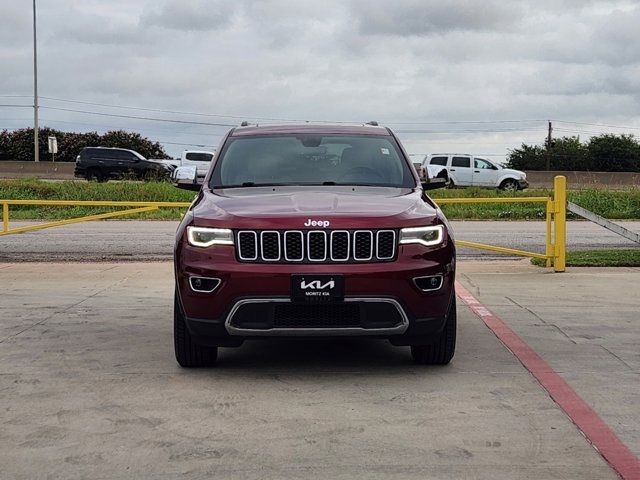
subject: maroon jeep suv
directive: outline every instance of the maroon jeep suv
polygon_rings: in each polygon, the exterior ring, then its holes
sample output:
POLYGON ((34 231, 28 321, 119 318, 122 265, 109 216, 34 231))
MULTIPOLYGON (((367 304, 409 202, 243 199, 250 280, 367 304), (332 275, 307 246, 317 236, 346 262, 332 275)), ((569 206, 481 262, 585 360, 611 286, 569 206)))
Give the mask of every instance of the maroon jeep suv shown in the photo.
POLYGON ((440 209, 423 191, 442 185, 435 181, 422 183, 401 143, 389 129, 375 125, 301 125, 237 127, 225 135, 197 196, 177 229, 175 249, 175 274, 176 282, 174 324, 175 355, 182 367, 214 365, 218 347, 240 346, 245 339, 281 336, 368 336, 388 339, 393 345, 410 346, 414 361, 423 364, 447 364, 454 355, 456 337, 455 250, 449 224, 440 209))

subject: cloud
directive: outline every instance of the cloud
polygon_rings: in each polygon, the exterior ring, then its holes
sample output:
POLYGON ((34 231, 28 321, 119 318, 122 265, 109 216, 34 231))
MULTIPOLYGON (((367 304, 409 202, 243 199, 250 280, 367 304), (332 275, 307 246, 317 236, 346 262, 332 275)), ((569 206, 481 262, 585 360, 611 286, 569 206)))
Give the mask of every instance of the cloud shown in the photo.
POLYGON ((515 2, 501 2, 494 0, 479 2, 468 0, 454 0, 445 2, 436 0, 412 0, 395 2, 386 8, 366 0, 353 0, 351 4, 353 14, 357 19, 360 33, 367 35, 395 35, 408 36, 412 35, 423 36, 433 34, 439 34, 458 30, 467 31, 479 31, 510 30, 519 16, 521 10, 515 2))
POLYGON ((233 2, 226 0, 199 0, 195 1, 167 0, 157 5, 155 2, 144 11, 140 19, 140 26, 145 27, 160 27, 172 30, 185 31, 208 31, 223 28, 231 22, 235 8, 233 2))

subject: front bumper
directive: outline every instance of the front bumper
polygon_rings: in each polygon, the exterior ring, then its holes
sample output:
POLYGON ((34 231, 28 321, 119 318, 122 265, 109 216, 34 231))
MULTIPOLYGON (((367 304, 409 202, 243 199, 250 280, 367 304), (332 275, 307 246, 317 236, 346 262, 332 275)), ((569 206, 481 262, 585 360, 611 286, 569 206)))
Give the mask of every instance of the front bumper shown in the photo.
POLYGON ((521 179, 519 180, 518 181, 518 189, 522 190, 528 188, 529 186, 529 184, 527 180, 525 179, 521 179))
POLYGON ((453 243, 449 238, 444 246, 430 249, 417 245, 400 245, 397 260, 385 263, 339 264, 259 264, 237 262, 233 246, 218 246, 206 249, 193 247, 180 239, 176 248, 175 268, 177 290, 189 332, 199 344, 236 345, 247 337, 292 336, 335 336, 368 335, 394 339, 401 345, 403 338, 436 334, 443 328, 454 290, 455 258, 453 243), (291 278, 295 274, 327 274, 344 276, 344 302, 336 302, 335 307, 347 304, 358 309, 357 323, 348 324, 315 324, 288 326, 278 322, 278 309, 292 309, 290 300, 291 278), (188 281, 193 276, 221 279, 219 285, 210 293, 194 291, 188 281), (432 275, 443 275, 442 287, 434 291, 422 291, 415 285, 414 278, 432 275), (252 305, 252 311, 243 313, 246 319, 238 320, 245 305, 252 305))

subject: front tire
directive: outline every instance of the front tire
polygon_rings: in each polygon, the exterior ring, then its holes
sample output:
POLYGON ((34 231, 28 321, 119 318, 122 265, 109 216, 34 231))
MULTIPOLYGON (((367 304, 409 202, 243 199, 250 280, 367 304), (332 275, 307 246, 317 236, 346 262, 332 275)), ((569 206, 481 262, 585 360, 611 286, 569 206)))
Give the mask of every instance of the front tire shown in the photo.
POLYGON ((500 184, 500 188, 505 191, 517 191, 518 189, 518 184, 516 180, 514 179, 506 179, 500 184))
POLYGON ((453 357, 455 352, 457 324, 456 301, 454 296, 451 304, 443 330, 434 343, 423 345, 411 345, 411 353, 414 363, 425 365, 445 365, 449 363, 453 357))
POLYGON ((213 366, 217 362, 218 347, 206 347, 196 344, 193 340, 185 322, 185 316, 182 310, 176 290, 174 297, 174 342, 175 356, 177 361, 180 366, 185 368, 213 366))
POLYGON ((99 183, 102 183, 107 181, 107 179, 104 173, 98 168, 93 167, 95 168, 90 168, 87 173, 87 177, 86 177, 88 181, 92 181, 93 180, 99 183))

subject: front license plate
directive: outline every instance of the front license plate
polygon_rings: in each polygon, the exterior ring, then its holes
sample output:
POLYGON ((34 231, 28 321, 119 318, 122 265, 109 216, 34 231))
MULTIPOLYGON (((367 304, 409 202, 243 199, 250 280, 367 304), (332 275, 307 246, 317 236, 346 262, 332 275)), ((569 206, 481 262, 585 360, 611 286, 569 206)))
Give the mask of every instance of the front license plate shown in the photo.
POLYGON ((341 275, 291 275, 291 300, 294 302, 338 302, 344 300, 344 277, 341 275))

